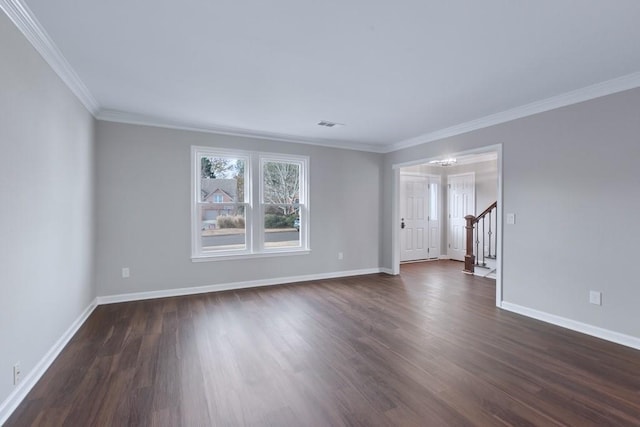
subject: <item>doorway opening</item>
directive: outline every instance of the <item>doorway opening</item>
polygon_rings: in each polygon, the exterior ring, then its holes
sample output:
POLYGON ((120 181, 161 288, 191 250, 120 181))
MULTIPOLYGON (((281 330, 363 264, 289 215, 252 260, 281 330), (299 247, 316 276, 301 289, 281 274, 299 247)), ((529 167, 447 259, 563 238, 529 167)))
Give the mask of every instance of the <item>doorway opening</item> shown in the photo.
MULTIPOLYGON (((400 263, 444 259, 463 261, 467 250, 465 215, 478 215, 494 202, 498 207, 494 220, 496 225, 485 241, 495 255, 487 260, 492 264, 483 275, 496 279, 496 305, 501 306, 502 295, 502 145, 494 145, 478 149, 456 153, 448 153, 446 157, 418 159, 410 162, 394 165, 393 226, 392 232, 393 250, 393 274, 400 274, 400 263)), ((461 263, 460 275, 464 267, 461 263)))

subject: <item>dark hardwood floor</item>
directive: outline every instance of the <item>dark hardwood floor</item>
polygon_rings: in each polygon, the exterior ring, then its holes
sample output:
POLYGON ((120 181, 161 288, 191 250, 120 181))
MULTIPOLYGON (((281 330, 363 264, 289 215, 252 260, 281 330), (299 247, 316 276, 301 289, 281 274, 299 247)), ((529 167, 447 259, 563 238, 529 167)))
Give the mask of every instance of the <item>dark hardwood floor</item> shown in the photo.
POLYGON ((375 275, 291 285, 99 306, 6 424, 8 425, 123 426, 131 425, 186 426, 232 425, 315 426, 466 426, 534 425, 609 426, 640 425, 640 352, 496 309, 494 281, 462 274, 462 264, 450 261, 403 265, 401 277, 375 275))

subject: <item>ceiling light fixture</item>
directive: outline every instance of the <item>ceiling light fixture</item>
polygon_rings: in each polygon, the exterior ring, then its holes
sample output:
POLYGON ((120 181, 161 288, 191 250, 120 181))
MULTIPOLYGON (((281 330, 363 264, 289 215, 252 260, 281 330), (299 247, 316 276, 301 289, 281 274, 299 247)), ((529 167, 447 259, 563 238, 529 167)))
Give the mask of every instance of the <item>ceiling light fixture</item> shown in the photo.
POLYGON ((455 165, 457 161, 456 158, 448 158, 444 159, 438 160, 433 160, 429 162, 429 164, 443 166, 450 166, 455 165))

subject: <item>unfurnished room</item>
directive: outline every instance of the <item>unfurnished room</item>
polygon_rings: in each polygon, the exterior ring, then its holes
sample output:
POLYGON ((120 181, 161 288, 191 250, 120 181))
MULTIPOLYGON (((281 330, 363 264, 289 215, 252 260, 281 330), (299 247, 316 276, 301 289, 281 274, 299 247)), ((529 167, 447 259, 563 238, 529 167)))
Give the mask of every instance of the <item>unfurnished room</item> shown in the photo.
POLYGON ((0 426, 640 426, 640 280, 635 268, 640 229, 640 3, 634 0, 452 1, 186 1, 0 0, 0 426))

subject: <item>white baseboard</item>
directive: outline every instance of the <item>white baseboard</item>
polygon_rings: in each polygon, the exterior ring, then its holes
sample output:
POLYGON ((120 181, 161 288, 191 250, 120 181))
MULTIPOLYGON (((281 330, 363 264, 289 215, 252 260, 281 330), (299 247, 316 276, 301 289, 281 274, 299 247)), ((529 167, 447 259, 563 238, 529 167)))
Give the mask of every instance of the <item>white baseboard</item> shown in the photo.
POLYGON ((539 320, 565 328, 592 336, 636 349, 640 350, 640 338, 612 331, 570 319, 529 308, 503 301, 500 308, 519 314, 539 320))
POLYGON ((72 324, 49 350, 45 355, 25 377, 6 399, 0 405, 0 425, 3 425, 30 391, 40 379, 56 358, 98 305, 95 299, 90 304, 72 324))
POLYGON ((395 275, 392 269, 388 268, 380 268, 380 272, 383 273, 390 275, 395 275))
POLYGON ((449 255, 442 255, 438 257, 440 258, 438 259, 443 260, 447 260, 451 259, 449 255))
POLYGON ((365 269, 297 276, 283 277, 250 281, 237 282, 193 287, 178 288, 166 290, 131 293, 98 297, 97 300, 98 305, 161 298, 180 296, 239 289, 259 287, 326 279, 373 274, 387 271, 381 268, 365 269))

